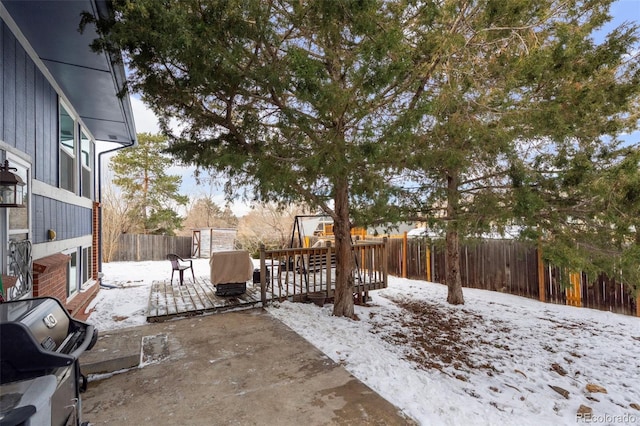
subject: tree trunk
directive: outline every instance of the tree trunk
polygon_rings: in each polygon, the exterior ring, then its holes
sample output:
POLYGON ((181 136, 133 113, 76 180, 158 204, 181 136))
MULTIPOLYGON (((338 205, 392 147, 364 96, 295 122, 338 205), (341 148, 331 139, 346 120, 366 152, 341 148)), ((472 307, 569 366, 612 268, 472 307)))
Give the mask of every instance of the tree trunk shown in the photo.
POLYGON ((446 234, 446 281, 448 289, 447 302, 455 305, 460 304, 464 304, 464 299, 462 289, 460 269, 459 237, 456 230, 448 230, 446 234))
POLYGON ((447 302, 455 305, 460 304, 464 304, 464 299, 462 289, 460 267, 459 235, 458 232, 458 206, 459 202, 458 181, 458 176, 454 173, 447 175, 447 216, 446 247, 446 282, 448 289, 447 302))
POLYGON ((351 244, 350 233, 349 203, 348 198, 348 185, 345 180, 336 186, 334 228, 336 259, 336 284, 333 315, 354 318, 353 285, 353 277, 354 261, 351 244))
POLYGON ((142 206, 142 212, 141 210, 143 221, 143 234, 150 234, 148 227, 148 197, 149 179, 148 172, 145 168, 144 172, 143 185, 142 191, 143 189, 142 206))

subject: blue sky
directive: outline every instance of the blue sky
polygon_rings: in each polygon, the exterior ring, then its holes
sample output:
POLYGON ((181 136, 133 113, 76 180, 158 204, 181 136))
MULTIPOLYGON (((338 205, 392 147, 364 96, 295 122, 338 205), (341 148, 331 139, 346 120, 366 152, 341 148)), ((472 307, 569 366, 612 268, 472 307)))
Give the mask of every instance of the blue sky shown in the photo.
MULTIPOLYGON (((216 203, 221 206, 226 205, 223 194, 218 186, 218 188, 207 185, 197 185, 193 173, 193 168, 179 167, 177 166, 167 172, 170 174, 178 174, 182 176, 182 181, 181 192, 193 199, 199 198, 211 195, 216 203)), ((640 23, 640 0, 618 0, 612 6, 611 11, 613 18, 603 29, 601 33, 605 34, 625 22, 640 23)), ((159 129, 155 115, 149 110, 139 98, 139 96, 131 97, 137 132, 159 133, 159 129)), ((245 214, 250 210, 250 206, 241 201, 237 201, 229 206, 237 216, 241 216, 245 214)), ((632 134, 623 136, 623 139, 631 143, 640 141, 640 131, 637 131, 632 134)))
MULTIPOLYGON (((619 0, 613 4, 611 9, 611 13, 613 17, 612 21, 606 25, 603 29, 605 33, 625 22, 629 22, 637 24, 640 23, 640 0, 619 0)), ((637 143, 640 139, 640 131, 637 131, 629 135, 622 136, 622 139, 631 143, 637 143)))
POLYGON ((625 21, 634 22, 640 22, 640 0, 619 0, 613 4, 611 9, 611 13, 613 17, 610 28, 613 28, 619 25, 625 21))

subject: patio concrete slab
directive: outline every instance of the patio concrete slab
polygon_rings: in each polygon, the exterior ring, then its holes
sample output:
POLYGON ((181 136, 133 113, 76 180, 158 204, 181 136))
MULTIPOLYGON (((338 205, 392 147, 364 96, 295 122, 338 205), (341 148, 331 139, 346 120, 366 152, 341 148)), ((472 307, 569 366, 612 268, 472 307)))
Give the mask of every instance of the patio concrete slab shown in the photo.
POLYGON ((118 374, 93 376, 86 393, 82 394, 83 420, 98 425, 104 424, 175 425, 399 425, 416 424, 392 405, 286 326, 263 310, 251 310, 180 319, 117 331, 104 336, 93 349, 81 358, 81 368, 85 373, 100 362, 100 356, 114 359, 119 354, 138 351, 139 366, 118 374))

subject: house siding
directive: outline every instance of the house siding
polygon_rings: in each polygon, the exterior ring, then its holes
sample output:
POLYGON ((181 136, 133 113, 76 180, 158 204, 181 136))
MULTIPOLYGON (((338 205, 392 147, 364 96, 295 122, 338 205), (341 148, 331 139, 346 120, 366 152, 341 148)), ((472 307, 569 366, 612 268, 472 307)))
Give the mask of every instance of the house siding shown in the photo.
POLYGON ((15 38, 4 23, 2 22, 3 43, 2 47, 3 60, 2 75, 3 93, 3 103, 4 105, 2 118, 3 122, 3 139, 6 141, 15 141, 15 90, 16 86, 15 79, 15 66, 16 56, 15 52, 17 43, 15 38))
MULTIPOLYGON (((30 240, 35 245, 40 245, 37 256, 33 260, 34 296, 55 296, 66 302, 67 292, 67 270, 68 256, 60 253, 77 247, 78 239, 93 235, 93 210, 82 197, 58 189, 59 140, 58 133, 58 119, 59 97, 55 88, 6 24, 0 18, 0 141, 29 157, 31 165, 31 176, 33 181, 30 206, 31 212, 31 229, 30 240), (51 272, 38 269, 48 259, 62 259, 51 272), (48 230, 56 231, 56 243, 50 242, 48 230)), ((73 297, 78 304, 81 298, 73 297)))
POLYGON ((0 111, 2 115, 0 127, 0 137, 4 142, 29 155, 32 161, 32 178, 57 187, 58 141, 57 133, 58 95, 3 21, 1 21, 0 42, 2 49, 2 55, 0 55, 0 100, 0 111))
POLYGON ((47 231, 50 229, 55 230, 57 235, 56 240, 62 240, 92 235, 92 209, 65 203, 48 197, 37 195, 33 195, 32 200, 33 205, 32 210, 33 225, 32 228, 32 242, 36 244, 40 243, 44 243, 48 241, 47 231))

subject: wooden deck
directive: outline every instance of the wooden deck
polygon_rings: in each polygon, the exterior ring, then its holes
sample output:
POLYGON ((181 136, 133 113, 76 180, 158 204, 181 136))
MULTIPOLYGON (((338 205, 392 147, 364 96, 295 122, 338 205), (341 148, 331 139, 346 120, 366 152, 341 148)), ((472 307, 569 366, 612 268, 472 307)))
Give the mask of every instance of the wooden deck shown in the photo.
MULTIPOLYGON (((147 312, 147 322, 159 322, 175 317, 196 315, 206 313, 214 313, 234 309, 247 309, 262 306, 260 294, 260 285, 248 283, 246 292, 238 296, 217 296, 215 287, 208 278, 198 277, 194 283, 191 279, 186 279, 182 287, 175 279, 173 285, 168 280, 152 282, 147 312)), ((271 293, 267 292, 267 298, 272 299, 271 293)))

